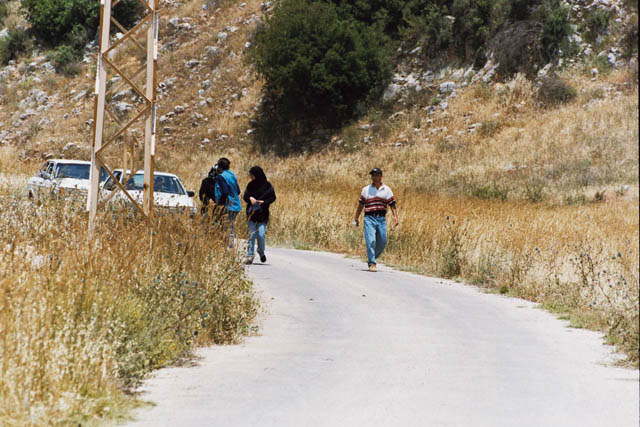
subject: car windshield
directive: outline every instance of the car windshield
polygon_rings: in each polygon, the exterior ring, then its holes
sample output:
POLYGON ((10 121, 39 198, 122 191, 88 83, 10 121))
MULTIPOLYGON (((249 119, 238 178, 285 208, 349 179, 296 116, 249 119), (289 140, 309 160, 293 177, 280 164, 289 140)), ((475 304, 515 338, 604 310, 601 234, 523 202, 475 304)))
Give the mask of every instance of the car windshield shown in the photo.
MULTIPOLYGON (((177 178, 172 176, 156 175, 154 177, 154 192, 159 192, 173 194, 183 195, 185 194, 181 184, 177 178)), ((142 191, 144 187, 144 174, 136 174, 128 181, 125 188, 128 190, 137 190, 142 191)))
MULTIPOLYGON (((100 182, 105 182, 109 177, 109 176, 104 168, 101 168, 100 175, 100 182)), ((115 171, 114 174, 115 176, 115 171)))
POLYGON ((86 164, 58 164, 56 170, 56 177, 59 178, 89 179, 90 173, 90 165, 86 164))

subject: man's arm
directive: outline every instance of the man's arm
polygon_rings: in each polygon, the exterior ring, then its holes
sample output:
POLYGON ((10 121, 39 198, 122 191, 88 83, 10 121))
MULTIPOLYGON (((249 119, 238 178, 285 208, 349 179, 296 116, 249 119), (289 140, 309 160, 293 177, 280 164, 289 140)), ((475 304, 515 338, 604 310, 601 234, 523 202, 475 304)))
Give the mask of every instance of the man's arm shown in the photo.
POLYGON ((355 213, 354 220, 355 225, 357 226, 359 222, 359 218, 364 206, 361 202, 358 202, 358 205, 355 213))
POLYGON ((395 203, 391 206, 391 210, 394 218, 394 225, 397 226, 398 226, 399 222, 398 219, 397 208, 395 203))

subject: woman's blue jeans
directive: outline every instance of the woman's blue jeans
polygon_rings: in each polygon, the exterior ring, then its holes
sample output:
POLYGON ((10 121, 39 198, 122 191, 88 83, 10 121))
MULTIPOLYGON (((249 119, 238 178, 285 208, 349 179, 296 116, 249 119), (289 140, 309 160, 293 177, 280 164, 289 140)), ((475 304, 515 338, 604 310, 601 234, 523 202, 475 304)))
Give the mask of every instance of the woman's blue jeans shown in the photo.
POLYGON ((386 218, 382 216, 364 215, 364 232, 367 251, 368 265, 376 264, 376 258, 380 256, 383 252, 387 241, 386 226, 386 218))
POLYGON ((260 256, 264 255, 266 239, 266 223, 257 223, 249 220, 248 224, 249 236, 247 258, 252 259, 254 258, 255 243, 257 239, 258 247, 258 253, 260 256))

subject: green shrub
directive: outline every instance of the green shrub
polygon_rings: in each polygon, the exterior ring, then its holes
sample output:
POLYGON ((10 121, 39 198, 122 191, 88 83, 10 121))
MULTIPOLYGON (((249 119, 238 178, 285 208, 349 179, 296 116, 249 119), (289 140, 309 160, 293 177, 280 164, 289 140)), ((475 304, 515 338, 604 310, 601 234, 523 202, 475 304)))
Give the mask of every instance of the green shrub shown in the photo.
POLYGON ((465 59, 474 59, 474 62, 481 62, 484 58, 483 47, 498 28, 502 26, 506 20, 509 11, 507 3, 501 0, 454 0, 451 11, 455 19, 454 24, 454 29, 456 50, 459 57, 465 59))
POLYGON ((540 4, 540 0, 512 0, 509 11, 509 20, 513 22, 525 20, 529 19, 534 8, 540 4))
MULTIPOLYGON (((93 0, 22 0, 21 5, 27 19, 31 23, 34 34, 43 44, 55 46, 63 42, 68 42, 67 37, 77 25, 85 29, 85 41, 95 35, 99 25, 100 2, 93 0)), ((140 16, 144 10, 142 4, 137 0, 121 0, 113 10, 114 17, 127 28, 133 24, 140 16)))
POLYGON ((535 76, 539 68, 545 61, 541 39, 543 28, 543 24, 535 21, 520 21, 507 26, 494 37, 489 44, 490 48, 494 53, 494 59, 499 65, 497 70, 499 75, 505 79, 518 73, 524 74, 531 78, 535 76))
POLYGON ((576 89, 571 86, 555 75, 551 75, 542 81, 537 93, 537 100, 546 106, 553 106, 568 102, 576 98, 577 93, 576 89))
POLYGON ((0 64, 6 64, 17 57, 28 49, 30 42, 30 40, 25 30, 20 27, 9 30, 8 37, 0 39, 0 64))
POLYGON ((378 25, 388 35, 393 38, 397 38, 404 23, 403 11, 407 5, 412 1, 402 0, 330 0, 330 2, 336 5, 341 16, 354 19, 368 25, 378 25))
POLYGON ((9 12, 8 3, 6 0, 0 0, 0 26, 2 26, 4 19, 8 16, 9 12))
POLYGON ((404 13, 406 25, 403 29, 403 34, 405 38, 416 42, 423 45, 423 53, 430 57, 434 57, 441 52, 449 47, 453 40, 453 23, 448 14, 448 9, 444 6, 440 6, 431 2, 425 2, 413 1, 407 7, 404 13), (421 3, 426 3, 423 8, 421 3))
POLYGON ((47 59, 52 62, 53 65, 58 73, 66 75, 75 75, 80 71, 76 61, 79 59, 79 52, 71 46, 66 44, 62 44, 48 54, 47 59))
POLYGON ((389 59, 389 39, 372 26, 368 26, 356 20, 340 16, 336 7, 332 3, 314 2, 309 3, 305 0, 284 0, 276 6, 273 16, 256 32, 254 47, 250 54, 250 59, 259 75, 265 78, 265 94, 273 101, 273 105, 278 114, 284 121, 313 119, 314 122, 331 127, 336 127, 357 116, 359 105, 379 93, 390 76, 391 66, 389 59))
POLYGON ((607 31, 609 27, 610 18, 612 13, 608 10, 595 8, 588 11, 584 19, 585 23, 584 34, 587 41, 591 43, 594 43, 599 35, 607 31))
POLYGON ((477 188, 472 191, 471 196, 481 199, 488 200, 499 200, 504 201, 507 199, 509 190, 506 188, 500 188, 492 185, 490 186, 482 186, 477 188))
POLYGON ((621 43, 623 50, 623 57, 627 58, 627 59, 638 53, 638 17, 635 13, 623 29, 621 43))
POLYGON ((555 58, 564 46, 565 50, 568 44, 567 38, 572 32, 569 16, 570 8, 560 0, 544 0, 544 2, 534 10, 532 17, 543 24, 541 39, 542 49, 546 61, 550 61, 555 58))

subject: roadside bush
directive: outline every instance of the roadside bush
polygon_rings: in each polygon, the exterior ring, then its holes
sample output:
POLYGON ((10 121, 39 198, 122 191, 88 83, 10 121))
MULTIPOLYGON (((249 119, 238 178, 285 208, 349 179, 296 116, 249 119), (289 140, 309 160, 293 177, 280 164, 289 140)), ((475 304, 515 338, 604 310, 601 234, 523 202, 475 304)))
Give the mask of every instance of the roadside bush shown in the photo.
POLYGON ((25 30, 19 27, 11 29, 7 37, 0 39, 0 64, 6 65, 11 60, 16 59, 19 55, 27 50, 30 44, 30 40, 25 30))
POLYGON ((226 250, 222 230, 180 215, 156 215, 153 236, 144 221, 136 221, 117 211, 100 213, 96 232, 89 237, 82 204, 44 201, 40 206, 4 195, 4 211, 0 223, 0 267, 0 328, 3 334, 0 343, 0 425, 79 425, 79 420, 96 422, 119 413, 126 404, 125 392, 137 384, 149 371, 188 357, 196 346, 214 343, 231 343, 252 331, 251 323, 258 309, 251 284, 244 275, 241 261, 236 253, 226 250))
POLYGON ((360 114, 357 107, 383 90, 384 83, 390 78, 391 68, 388 46, 389 39, 374 28, 352 19, 340 17, 334 4, 318 2, 309 3, 305 0, 285 0, 276 6, 273 16, 256 32, 254 47, 250 54, 250 59, 259 75, 265 78, 265 93, 271 100, 280 117, 285 121, 311 119, 322 126, 337 127, 360 114))
POLYGON ((542 81, 537 93, 537 100, 545 106, 554 106, 568 102, 576 98, 577 94, 577 90, 555 75, 551 75, 542 81))

